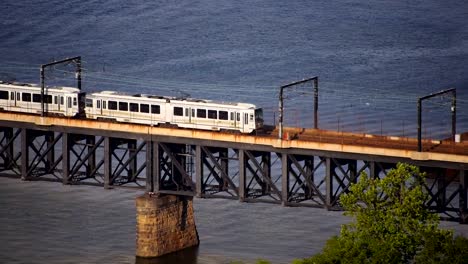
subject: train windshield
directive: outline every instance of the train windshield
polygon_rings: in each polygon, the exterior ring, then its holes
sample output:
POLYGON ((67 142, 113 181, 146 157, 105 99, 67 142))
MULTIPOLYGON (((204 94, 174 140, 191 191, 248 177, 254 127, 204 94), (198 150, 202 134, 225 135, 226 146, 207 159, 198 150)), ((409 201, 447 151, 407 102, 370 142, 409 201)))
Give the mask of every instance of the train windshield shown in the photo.
POLYGON ((257 123, 263 123, 263 110, 262 108, 258 108, 256 109, 255 110, 255 119, 257 123))

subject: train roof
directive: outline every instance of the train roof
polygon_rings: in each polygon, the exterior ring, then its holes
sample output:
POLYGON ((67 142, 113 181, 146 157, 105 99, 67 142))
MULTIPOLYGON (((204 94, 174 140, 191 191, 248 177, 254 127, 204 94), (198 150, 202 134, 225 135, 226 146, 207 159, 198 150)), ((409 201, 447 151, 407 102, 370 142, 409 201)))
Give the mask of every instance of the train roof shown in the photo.
POLYGON ((237 102, 228 102, 211 100, 203 99, 191 98, 179 97, 161 96, 145 94, 132 94, 123 92, 111 91, 101 91, 99 92, 95 92, 87 95, 90 96, 99 96, 117 99, 117 98, 128 99, 134 99, 138 98, 145 99, 154 99, 165 100, 163 101, 178 103, 176 102, 185 103, 201 104, 212 105, 222 105, 232 107, 253 108, 257 107, 254 104, 237 102))
MULTIPOLYGON (((10 88, 19 89, 29 89, 27 88, 36 89, 40 89, 41 87, 37 84, 26 83, 12 82, 8 82, 0 81, 0 87, 10 88)), ((56 91, 75 92, 79 92, 81 91, 77 88, 73 87, 57 86, 46 86, 45 89, 49 91, 56 91)))

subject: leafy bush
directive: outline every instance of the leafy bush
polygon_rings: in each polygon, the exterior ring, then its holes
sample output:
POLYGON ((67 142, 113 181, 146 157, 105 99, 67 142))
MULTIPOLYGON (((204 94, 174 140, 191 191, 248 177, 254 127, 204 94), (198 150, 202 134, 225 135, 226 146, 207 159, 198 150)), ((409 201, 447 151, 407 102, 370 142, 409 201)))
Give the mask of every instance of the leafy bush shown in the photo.
POLYGON ((335 263, 468 263, 468 239, 461 237, 453 238, 453 231, 439 229, 438 216, 430 212, 424 206, 424 202, 427 198, 422 185, 425 175, 419 172, 417 167, 405 164, 397 164, 396 168, 391 170, 384 179, 371 179, 363 172, 358 183, 350 185, 350 193, 342 195, 340 202, 346 211, 345 215, 350 215, 355 221, 349 224, 343 225, 339 236, 335 236, 328 240, 322 252, 308 259, 294 261, 293 264, 335 263))

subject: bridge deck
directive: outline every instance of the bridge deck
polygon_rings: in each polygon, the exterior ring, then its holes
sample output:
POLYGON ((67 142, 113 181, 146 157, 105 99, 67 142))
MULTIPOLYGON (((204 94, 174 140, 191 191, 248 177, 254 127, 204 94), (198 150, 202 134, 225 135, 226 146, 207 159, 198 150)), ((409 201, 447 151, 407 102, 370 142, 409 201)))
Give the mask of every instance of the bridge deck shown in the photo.
POLYGON ((463 141, 459 143, 455 143, 448 140, 423 140, 423 152, 417 152, 417 139, 409 138, 340 132, 311 129, 285 128, 284 132, 290 136, 282 140, 278 138, 278 133, 276 129, 267 130, 263 133, 255 135, 233 134, 199 130, 155 127, 133 124, 107 122, 92 120, 55 117, 41 117, 36 115, 12 113, 0 113, 0 126, 7 126, 13 123, 21 123, 25 126, 37 129, 49 130, 51 126, 58 131, 66 131, 70 129, 78 130, 82 133, 89 134, 117 133, 141 136, 145 135, 153 137, 170 137, 193 143, 198 140, 238 144, 244 146, 267 147, 275 149, 295 149, 325 151, 369 155, 375 155, 416 160, 450 162, 468 164, 468 141, 463 141))

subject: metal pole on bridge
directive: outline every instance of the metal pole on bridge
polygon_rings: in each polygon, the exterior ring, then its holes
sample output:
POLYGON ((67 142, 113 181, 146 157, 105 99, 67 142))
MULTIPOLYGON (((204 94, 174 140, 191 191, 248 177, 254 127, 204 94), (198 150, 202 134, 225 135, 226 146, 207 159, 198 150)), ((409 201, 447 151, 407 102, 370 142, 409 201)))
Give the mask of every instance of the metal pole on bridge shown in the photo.
POLYGON ((318 76, 314 77, 295 82, 284 85, 280 87, 279 100, 279 131, 278 138, 281 139, 283 138, 283 128, 284 110, 284 106, 283 102, 284 98, 283 93, 284 89, 290 87, 301 84, 311 81, 314 81, 314 128, 317 129, 318 127, 318 76))
POLYGON ((279 133, 278 135, 279 139, 282 139, 283 131, 283 87, 280 88, 279 101, 279 133))
POLYGON ((76 66, 76 71, 77 87, 80 91, 81 89, 81 56, 76 57, 63 59, 63 60, 53 62, 41 65, 40 69, 41 91, 41 117, 45 117, 45 104, 44 100, 45 86, 45 68, 51 66, 58 64, 69 62, 75 62, 76 66))
POLYGON ((418 100, 417 106, 418 116, 418 127, 417 125, 418 131, 418 152, 422 152, 422 144, 421 140, 422 126, 422 116, 421 112, 422 106, 422 101, 420 97, 418 100))
POLYGON ((456 88, 453 88, 445 90, 422 97, 421 96, 418 100, 417 106, 418 116, 418 152, 422 152, 422 112, 422 101, 433 97, 442 95, 448 93, 452 93, 452 103, 451 107, 452 121, 451 134, 452 132, 452 140, 455 140, 456 128, 456 88))
POLYGON ((317 129, 318 129, 318 77, 315 77, 314 80, 314 128, 317 129))
POLYGON ((41 91, 41 98, 40 96, 41 104, 41 117, 43 117, 45 112, 44 105, 44 86, 45 88, 44 79, 44 67, 45 66, 41 65, 40 72, 41 91))

